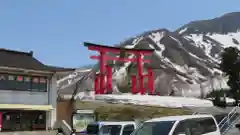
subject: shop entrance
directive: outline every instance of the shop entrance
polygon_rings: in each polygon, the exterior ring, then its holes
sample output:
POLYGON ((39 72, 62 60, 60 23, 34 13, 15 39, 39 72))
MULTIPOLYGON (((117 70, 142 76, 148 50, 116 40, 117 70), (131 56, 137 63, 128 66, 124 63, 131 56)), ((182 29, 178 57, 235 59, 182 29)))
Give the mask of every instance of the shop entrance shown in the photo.
POLYGON ((2 122, 1 120, 2 126, 2 131, 31 131, 42 130, 46 130, 46 112, 44 111, 32 111, 14 110, 3 110, 1 111, 2 115, 2 122))

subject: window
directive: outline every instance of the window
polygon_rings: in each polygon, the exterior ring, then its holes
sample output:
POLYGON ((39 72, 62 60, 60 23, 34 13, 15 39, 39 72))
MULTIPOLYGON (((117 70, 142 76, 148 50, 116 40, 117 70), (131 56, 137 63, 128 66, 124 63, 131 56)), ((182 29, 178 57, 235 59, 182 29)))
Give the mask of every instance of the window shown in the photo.
POLYGON ((43 92, 47 91, 47 77, 40 77, 39 84, 39 90, 41 91, 45 91, 43 92))
POLYGON ((190 135, 190 128, 188 126, 186 121, 180 121, 176 127, 174 131, 173 135, 180 135, 178 134, 190 135))
POLYGON ((6 77, 9 77, 5 74, 1 74, 0 77, 0 89, 7 90, 9 86, 8 81, 7 82, 8 78, 6 77))
POLYGON ((130 124, 132 125, 125 125, 123 129, 123 133, 121 134, 125 135, 129 135, 133 132, 135 128, 134 129, 134 125, 130 124))
POLYGON ((32 123, 32 129, 35 130, 42 130, 46 128, 46 113, 44 112, 35 112, 34 114, 33 112, 31 117, 32 123))
POLYGON ((201 124, 194 120, 188 120, 188 126, 190 129, 191 135, 199 135, 203 134, 204 130, 201 124))
POLYGON ((215 132, 217 129, 215 122, 213 119, 214 118, 208 117, 210 118, 205 118, 197 119, 196 122, 200 124, 200 125, 203 129, 202 135, 203 134, 211 132, 215 132))
POLYGON ((217 129, 216 125, 214 121, 211 117, 207 118, 198 118, 190 119, 183 121, 179 122, 179 123, 176 127, 174 131, 174 133, 173 135, 185 134, 186 135, 200 135, 212 132, 215 132, 217 129))
POLYGON ((26 76, 19 76, 21 75, 13 76, 14 75, 8 77, 14 80, 10 80, 14 83, 13 87, 14 85, 14 90, 29 90, 30 92, 31 88, 31 84, 30 81, 26 81, 28 80, 26 79, 30 77, 26 76), (11 78, 12 77, 14 78, 11 78))
POLYGON ((38 130, 45 130, 46 128, 46 112, 42 111, 22 111, 10 110, 12 111, 7 111, 3 112, 3 118, 2 131, 21 131, 38 130))
POLYGON ((172 128, 175 122, 176 121, 160 121, 156 122, 148 122, 144 123, 136 130, 131 134, 133 135, 168 135, 172 128))
POLYGON ((120 135, 121 130, 122 126, 120 125, 103 125, 100 130, 98 135, 120 135))
POLYGON ((35 77, 23 75, 7 74, 0 74, 0 89, 3 90, 12 90, 29 91, 46 92, 47 90, 47 77, 39 77, 35 76, 35 77))
POLYGON ((47 78, 45 77, 32 77, 32 90, 34 91, 38 91, 43 92, 47 91, 47 78))
POLYGON ((99 125, 97 124, 89 124, 87 127, 87 134, 97 134, 99 130, 99 125))
POLYGON ((1 89, 6 90, 30 90, 31 87, 30 82, 26 82, 22 79, 26 76, 17 75, 9 74, 1 74, 0 87, 1 89))

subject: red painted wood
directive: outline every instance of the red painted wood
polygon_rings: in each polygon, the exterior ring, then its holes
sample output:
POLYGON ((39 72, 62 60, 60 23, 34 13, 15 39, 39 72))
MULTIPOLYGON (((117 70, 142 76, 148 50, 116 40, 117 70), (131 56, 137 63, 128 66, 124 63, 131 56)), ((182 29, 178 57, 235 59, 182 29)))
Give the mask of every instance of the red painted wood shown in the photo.
POLYGON ((106 88, 107 92, 108 93, 112 93, 112 67, 108 66, 106 66, 107 72, 107 90, 106 88))
POLYGON ((99 66, 100 64, 100 94, 104 94, 105 92, 105 66, 106 58, 105 60, 106 55, 105 57, 106 53, 105 52, 101 52, 100 55, 99 66))
POLYGON ((137 64, 138 74, 139 80, 138 78, 139 82, 139 91, 141 95, 144 95, 145 94, 144 83, 143 68, 143 64, 141 58, 142 60, 141 56, 142 58, 142 54, 140 53, 138 53, 137 56, 137 64))
POLYGON ((132 84, 132 92, 130 93, 135 94, 137 93, 137 77, 136 76, 132 76, 131 78, 132 84))
MULTIPOLYGON (((120 50, 122 49, 118 48, 113 48, 103 47, 89 46, 88 46, 88 49, 94 51, 110 52, 115 53, 120 53, 120 50)), ((145 55, 152 55, 152 52, 154 51, 146 50, 135 50, 125 49, 126 53, 132 53, 136 54, 140 52, 141 53, 145 55)))
MULTIPOLYGON (((106 56, 106 58, 104 59, 109 60, 114 60, 126 62, 135 62, 138 60, 134 58, 122 58, 112 57, 106 56)), ((91 55, 93 56, 90 56, 91 59, 99 60, 101 56, 91 55)), ((144 63, 151 63, 151 60, 147 60, 141 59, 144 63)))

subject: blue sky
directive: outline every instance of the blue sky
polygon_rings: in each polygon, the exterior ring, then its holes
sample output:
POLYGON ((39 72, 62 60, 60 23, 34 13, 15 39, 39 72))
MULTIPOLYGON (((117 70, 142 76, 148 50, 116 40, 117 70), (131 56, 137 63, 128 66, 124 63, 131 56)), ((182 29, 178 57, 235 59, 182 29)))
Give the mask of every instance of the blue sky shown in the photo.
POLYGON ((116 44, 127 38, 148 30, 160 28, 166 28, 170 30, 173 30, 192 20, 207 19, 222 15, 227 12, 240 11, 240 0, 0 0, 0 48, 7 48, 16 50, 27 51, 33 50, 35 57, 46 64, 68 67, 77 67, 88 64, 94 63, 94 61, 88 58, 91 53, 82 45, 82 42, 87 41, 104 44, 116 44))

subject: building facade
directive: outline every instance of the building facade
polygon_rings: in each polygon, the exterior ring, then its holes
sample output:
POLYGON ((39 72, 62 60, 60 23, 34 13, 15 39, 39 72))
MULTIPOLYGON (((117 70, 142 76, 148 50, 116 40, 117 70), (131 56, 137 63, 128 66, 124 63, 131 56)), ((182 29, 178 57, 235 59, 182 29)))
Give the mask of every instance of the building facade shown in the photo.
POLYGON ((21 52, 3 49, 0 49, 0 127, 1 131, 12 131, 41 130, 52 129, 56 121, 56 107, 57 91, 56 80, 58 72, 64 71, 64 69, 45 65, 33 57, 33 52, 21 52))

